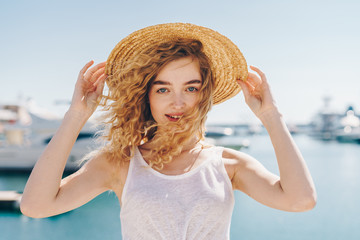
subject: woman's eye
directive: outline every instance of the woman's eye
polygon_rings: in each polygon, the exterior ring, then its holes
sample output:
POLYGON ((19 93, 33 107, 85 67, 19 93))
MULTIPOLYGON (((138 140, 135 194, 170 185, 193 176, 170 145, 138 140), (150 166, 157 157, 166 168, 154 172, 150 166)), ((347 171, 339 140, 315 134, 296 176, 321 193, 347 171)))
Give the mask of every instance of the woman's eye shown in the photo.
POLYGON ((188 90, 189 92, 193 92, 197 91, 197 88, 193 87, 189 87, 188 90))
POLYGON ((164 88, 161 88, 156 91, 160 93, 164 93, 168 90, 164 88))

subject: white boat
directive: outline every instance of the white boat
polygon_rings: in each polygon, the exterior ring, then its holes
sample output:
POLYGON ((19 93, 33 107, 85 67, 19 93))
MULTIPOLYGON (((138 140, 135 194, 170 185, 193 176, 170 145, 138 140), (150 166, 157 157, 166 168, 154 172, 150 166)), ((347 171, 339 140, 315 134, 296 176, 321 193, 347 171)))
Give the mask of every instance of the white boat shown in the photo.
POLYGON ((345 127, 344 129, 336 131, 336 140, 340 142, 356 143, 360 143, 360 128, 347 128, 345 127))
MULTIPOLYGON (((61 123, 61 118, 55 116, 44 111, 40 111, 29 108, 25 106, 14 104, 4 104, 0 106, 0 170, 31 170, 41 154, 61 123)), ((79 168, 79 160, 95 146, 93 138, 95 131, 92 127, 92 123, 88 122, 81 132, 72 150, 66 165, 66 171, 73 171, 79 168)))
POLYGON ((341 119, 341 124, 342 128, 336 131, 335 132, 335 137, 337 141, 342 142, 355 142, 360 143, 360 118, 356 116, 353 110, 349 109, 346 113, 346 116, 341 119))
POLYGON ((330 103, 332 99, 331 97, 324 97, 324 105, 314 118, 311 123, 312 129, 309 134, 313 137, 318 138, 322 140, 328 141, 336 139, 335 138, 335 134, 334 136, 335 131, 339 128, 342 115, 337 112, 330 104, 330 103))

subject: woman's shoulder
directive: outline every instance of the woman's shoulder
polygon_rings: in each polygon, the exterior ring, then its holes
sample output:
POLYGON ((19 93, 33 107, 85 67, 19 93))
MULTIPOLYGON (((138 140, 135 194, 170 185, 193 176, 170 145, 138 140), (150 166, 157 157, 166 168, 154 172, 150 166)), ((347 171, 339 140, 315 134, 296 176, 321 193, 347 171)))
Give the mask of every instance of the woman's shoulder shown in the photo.
POLYGON ((113 155, 107 152, 103 152, 99 151, 100 152, 96 152, 92 158, 86 162, 85 166, 84 166, 87 171, 91 171, 95 175, 102 178, 111 189, 114 189, 120 183, 124 181, 122 176, 126 177, 129 165, 129 161, 121 161, 120 159, 116 159, 113 155))
POLYGON ((85 166, 86 166, 89 168, 93 168, 94 170, 101 171, 107 171, 112 170, 115 165, 116 165, 114 160, 110 153, 103 151, 98 150, 100 151, 95 151, 89 154, 88 159, 84 165, 85 166))
POLYGON ((229 175, 229 176, 233 176, 237 170, 238 171, 241 168, 245 168, 254 161, 256 160, 246 153, 236 150, 229 148, 225 148, 224 146, 222 154, 222 159, 224 163, 226 169, 229 175))
POLYGON ((243 159, 249 156, 249 155, 243 152, 233 149, 224 147, 223 149, 222 156, 225 159, 240 161, 245 160, 243 159))
POLYGON ((206 142, 202 142, 203 148, 204 149, 211 149, 209 150, 220 154, 222 159, 224 163, 228 165, 232 165, 240 163, 244 161, 251 156, 243 152, 233 149, 221 146, 214 145, 206 142))

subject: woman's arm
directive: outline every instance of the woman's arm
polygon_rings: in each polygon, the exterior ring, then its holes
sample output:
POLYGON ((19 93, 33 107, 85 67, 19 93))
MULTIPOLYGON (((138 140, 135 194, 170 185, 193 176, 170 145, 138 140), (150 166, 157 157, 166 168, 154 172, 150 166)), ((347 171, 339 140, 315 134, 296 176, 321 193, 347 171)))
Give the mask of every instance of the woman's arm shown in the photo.
POLYGON ((269 172, 256 160, 245 154, 235 153, 230 151, 227 156, 236 160, 233 164, 235 170, 233 176, 234 187, 243 191, 257 200, 269 206, 289 211, 301 211, 308 210, 314 207, 316 202, 316 192, 312 178, 304 160, 300 152, 290 134, 282 117, 277 108, 265 76, 258 68, 252 67, 250 68, 257 72, 261 78, 250 72, 248 82, 243 82, 239 81, 240 86, 242 87, 246 102, 254 113, 261 121, 268 132, 274 148, 279 167, 280 177, 274 175, 269 172))
POLYGON ((22 198, 20 207, 22 212, 26 215, 33 217, 45 217, 57 214, 74 208, 88 201, 95 196, 106 190, 102 172, 102 168, 97 168, 98 162, 104 161, 100 156, 86 164, 76 173, 62 180, 63 171, 72 148, 80 131, 97 106, 96 100, 101 94, 103 89, 105 77, 104 70, 105 63, 101 63, 89 69, 93 62, 91 61, 81 70, 76 84, 71 106, 69 110, 66 114, 59 128, 50 142, 47 146, 35 165, 26 185, 22 198), (95 172, 99 172, 92 179, 90 175, 95 172))

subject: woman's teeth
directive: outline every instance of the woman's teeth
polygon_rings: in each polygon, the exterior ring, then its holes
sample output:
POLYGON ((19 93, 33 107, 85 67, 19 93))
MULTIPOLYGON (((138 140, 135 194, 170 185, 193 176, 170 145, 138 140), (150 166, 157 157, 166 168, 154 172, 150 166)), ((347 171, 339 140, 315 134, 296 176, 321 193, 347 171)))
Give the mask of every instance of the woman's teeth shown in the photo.
POLYGON ((170 115, 166 115, 169 117, 175 119, 180 119, 182 117, 180 115, 174 116, 170 115))

